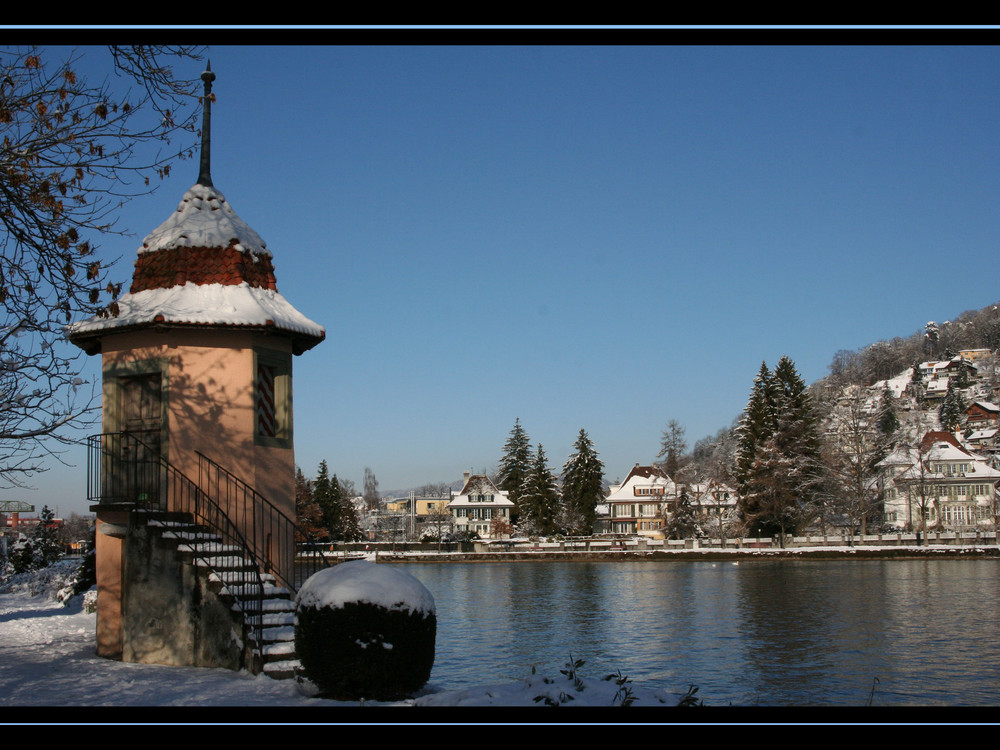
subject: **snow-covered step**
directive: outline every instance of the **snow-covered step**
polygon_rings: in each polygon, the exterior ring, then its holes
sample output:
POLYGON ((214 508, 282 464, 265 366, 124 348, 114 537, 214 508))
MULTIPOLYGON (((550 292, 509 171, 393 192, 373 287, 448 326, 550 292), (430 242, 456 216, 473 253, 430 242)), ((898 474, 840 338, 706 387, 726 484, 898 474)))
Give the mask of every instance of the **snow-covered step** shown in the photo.
POLYGON ((283 596, 287 599, 290 595, 289 590, 266 582, 261 585, 253 583, 225 585, 230 594, 239 598, 246 596, 249 597, 256 597, 263 596, 270 599, 275 599, 283 596))
POLYGON ((249 582, 258 580, 253 564, 244 558, 205 558, 199 557, 192 560, 196 566, 209 568, 213 571, 212 575, 215 580, 220 580, 225 583, 232 582, 249 582))
POLYGON ((255 595, 264 589, 265 582, 261 581, 252 569, 237 570, 213 569, 209 576, 209 580, 223 583, 231 587, 244 585, 249 586, 255 586, 255 595))
POLYGON ((186 531, 168 531, 162 532, 161 537, 168 539, 175 539, 182 542, 197 543, 207 543, 212 542, 217 543, 221 543, 222 539, 219 535, 196 530, 186 531))
POLYGON ((263 625, 265 628, 285 626, 294 626, 295 622, 295 615, 294 608, 287 611, 275 612, 270 612, 263 615, 263 625))
POLYGON ((289 679, 294 677, 301 664, 298 659, 290 659, 263 663, 263 672, 269 676, 276 679, 289 679))
POLYGON ((295 630, 294 626, 283 626, 279 627, 265 627, 263 631, 263 636, 266 643, 271 643, 294 642, 295 638, 295 630))
POLYGON ((178 550, 183 552, 194 553, 205 555, 238 555, 243 553, 243 548, 236 545, 228 545, 215 541, 206 541, 208 542, 186 543, 182 543, 178 545, 178 550))
POLYGON ((266 661, 273 657, 295 656, 295 646, 294 641, 290 642, 282 642, 265 645, 262 650, 263 655, 266 661))
POLYGON ((145 521, 147 526, 171 529, 183 529, 187 530, 193 528, 197 528, 197 525, 187 521, 172 520, 151 518, 145 521))

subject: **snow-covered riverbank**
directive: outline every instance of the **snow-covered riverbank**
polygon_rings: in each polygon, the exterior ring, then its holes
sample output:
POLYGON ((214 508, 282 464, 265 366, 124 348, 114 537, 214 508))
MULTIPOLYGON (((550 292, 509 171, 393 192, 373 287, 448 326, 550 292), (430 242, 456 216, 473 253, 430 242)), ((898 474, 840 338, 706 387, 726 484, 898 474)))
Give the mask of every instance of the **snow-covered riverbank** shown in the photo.
MULTIPOLYGON (((37 593, 38 584, 25 581, 0 596, 0 708, 65 707, 138 707, 301 708, 360 707, 356 704, 311 698, 294 680, 275 680, 265 676, 225 670, 122 663, 95 656, 96 615, 83 612, 82 597, 75 597, 67 607, 52 598, 59 587, 58 578, 47 581, 43 592, 37 593)), ((453 707, 462 706, 541 707, 552 704, 593 707, 619 706, 624 702, 636 706, 673 706, 683 696, 588 674, 580 668, 578 681, 565 674, 530 674, 515 682, 449 692, 446 685, 429 684, 416 698, 382 707, 453 707)), ((38 711, 25 714, 7 710, 5 720, 39 716, 38 711)), ((310 722, 318 716, 306 714, 299 718, 310 722)), ((323 720, 339 720, 336 715, 325 714, 323 720)), ((104 718, 120 722, 108 714, 104 718)))

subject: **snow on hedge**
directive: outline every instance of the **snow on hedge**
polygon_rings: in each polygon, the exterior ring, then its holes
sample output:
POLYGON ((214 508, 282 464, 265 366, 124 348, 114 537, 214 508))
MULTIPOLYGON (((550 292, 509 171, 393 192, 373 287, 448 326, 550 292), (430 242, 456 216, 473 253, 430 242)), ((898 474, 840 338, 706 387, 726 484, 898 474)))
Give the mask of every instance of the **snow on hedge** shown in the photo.
POLYGON ((317 573, 308 579, 299 590, 296 601, 297 606, 320 608, 328 607, 338 609, 351 602, 363 602, 381 606, 388 610, 396 610, 427 615, 436 614, 434 599, 429 590, 415 577, 405 572, 388 566, 358 560, 340 564, 317 573))

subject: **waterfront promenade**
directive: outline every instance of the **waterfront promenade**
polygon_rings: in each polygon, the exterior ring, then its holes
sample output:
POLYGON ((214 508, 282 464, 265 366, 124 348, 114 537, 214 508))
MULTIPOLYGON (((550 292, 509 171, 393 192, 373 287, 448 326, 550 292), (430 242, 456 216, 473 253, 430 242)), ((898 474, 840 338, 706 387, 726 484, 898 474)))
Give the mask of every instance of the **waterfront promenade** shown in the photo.
POLYGON ((784 557, 806 559, 960 557, 1000 557, 1000 550, 993 532, 931 532, 925 538, 912 533, 892 533, 849 537, 844 535, 787 537, 783 549, 776 539, 751 537, 727 540, 724 547, 719 539, 660 540, 641 538, 571 538, 544 542, 518 539, 441 545, 413 543, 364 543, 333 546, 323 554, 329 559, 350 559, 362 557, 382 563, 401 562, 598 561, 722 560, 732 563, 744 559, 784 557))

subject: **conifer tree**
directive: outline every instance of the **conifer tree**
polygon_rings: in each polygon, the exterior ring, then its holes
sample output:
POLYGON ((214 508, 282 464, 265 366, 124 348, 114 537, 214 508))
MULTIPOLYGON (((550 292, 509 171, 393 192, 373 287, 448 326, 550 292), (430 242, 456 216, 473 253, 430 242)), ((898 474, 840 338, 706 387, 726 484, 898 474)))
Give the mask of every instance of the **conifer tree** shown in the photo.
POLYGON ((362 533, 359 518, 348 486, 334 474, 331 480, 331 484, 336 486, 339 499, 339 516, 338 537, 344 541, 356 541, 362 539, 362 533))
POLYGON ((737 429, 738 440, 735 471, 736 478, 741 494, 745 493, 745 486, 749 478, 750 471, 756 456, 758 447, 772 435, 776 425, 775 384, 766 362, 762 362, 758 375, 755 379, 751 393, 737 429))
POLYGON ((817 418, 804 383, 791 360, 783 355, 772 373, 768 372, 766 363, 762 363, 740 426, 740 444, 737 463, 737 478, 741 494, 740 509, 749 532, 763 535, 780 534, 782 545, 787 532, 793 532, 807 517, 822 478, 822 466, 817 418))
POLYGON ((681 485, 680 492, 674 505, 673 510, 664 528, 664 533, 669 537, 675 539, 683 539, 693 537, 698 531, 698 520, 687 485, 681 485))
POLYGON ((312 483, 306 479, 300 467, 296 467, 295 482, 296 523, 299 533, 295 541, 302 543, 309 540, 322 541, 329 537, 324 524, 323 512, 313 497, 312 483))
POLYGON ((62 549, 58 541, 56 529, 54 523, 54 514, 46 504, 41 510, 38 523, 29 539, 22 538, 15 542, 9 558, 9 563, 14 574, 47 567, 57 560, 61 553, 62 549))
POLYGON ((313 497, 322 514, 322 525, 325 531, 325 539, 337 539, 341 523, 340 484, 334 479, 330 479, 327 462, 322 460, 319 466, 316 478, 313 483, 313 497))
POLYGON ((554 478, 547 464, 547 458, 540 443, 530 465, 521 490, 522 522, 530 532, 541 535, 549 535, 557 532, 556 519, 560 511, 560 496, 554 478))
POLYGON ((899 430, 900 424, 898 417, 895 410, 893 395, 889 388, 888 384, 885 384, 880 398, 877 425, 878 430, 884 441, 889 441, 895 433, 899 430))
POLYGON ((953 431, 959 428, 967 407, 958 389, 954 387, 953 381, 949 381, 948 389, 944 400, 940 409, 939 414, 942 429, 948 431, 953 431))
POLYGON ((531 448, 530 441, 518 418, 504 446, 504 452, 499 464, 497 486, 508 493, 508 499, 514 504, 511 517, 513 523, 518 524, 522 510, 521 496, 523 486, 531 464, 531 448))
POLYGON ((575 534, 592 534, 596 519, 596 508, 604 496, 603 473, 604 467, 586 431, 582 428, 574 445, 575 453, 569 457, 563 468, 563 504, 568 512, 567 516, 580 526, 576 528, 568 528, 569 532, 575 534))

